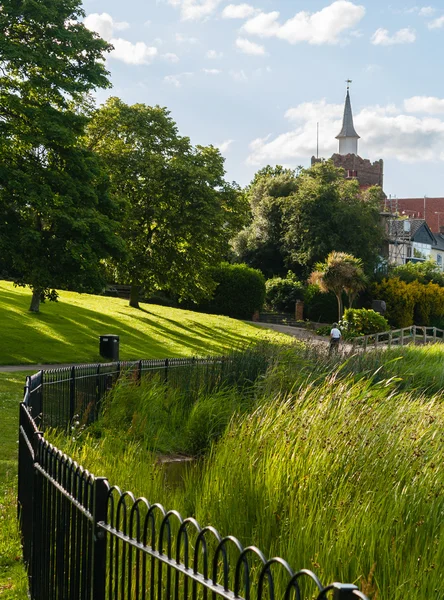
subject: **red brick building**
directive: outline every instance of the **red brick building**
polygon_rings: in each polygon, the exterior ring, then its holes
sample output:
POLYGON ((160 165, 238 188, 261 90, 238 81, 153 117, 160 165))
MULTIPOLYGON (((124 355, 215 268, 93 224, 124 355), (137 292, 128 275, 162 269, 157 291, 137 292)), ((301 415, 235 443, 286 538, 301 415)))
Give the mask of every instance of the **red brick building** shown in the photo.
POLYGON ((415 218, 424 219, 433 233, 438 233, 444 225, 444 198, 435 198, 423 197, 421 198, 407 198, 391 199, 391 212, 396 213, 400 216, 406 216, 410 218, 415 218))

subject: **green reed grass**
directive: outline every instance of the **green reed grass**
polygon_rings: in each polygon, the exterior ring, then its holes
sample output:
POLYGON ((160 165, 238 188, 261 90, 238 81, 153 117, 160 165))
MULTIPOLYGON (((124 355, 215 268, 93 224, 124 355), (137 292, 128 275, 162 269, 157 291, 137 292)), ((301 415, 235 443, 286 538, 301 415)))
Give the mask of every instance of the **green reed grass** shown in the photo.
POLYGON ((138 389, 119 387, 105 412, 98 439, 87 433, 69 443, 57 439, 64 449, 97 475, 105 475, 114 483, 197 518, 202 524, 212 523, 223 534, 235 534, 244 544, 255 543, 269 555, 284 556, 296 568, 311 567, 326 583, 337 579, 357 583, 373 600, 440 600, 443 596, 444 524, 444 406, 442 394, 433 392, 439 385, 439 373, 431 384, 426 377, 432 375, 426 361, 432 361, 435 371, 443 354, 439 347, 430 347, 348 357, 342 364, 315 348, 284 350, 279 357, 269 357, 266 375, 261 370, 249 385, 215 386, 200 393, 181 390, 180 385, 169 389, 156 380, 138 389), (148 447, 172 452, 185 451, 187 436, 203 429, 205 457, 187 471, 184 486, 172 485, 148 447), (215 412, 220 427, 214 436, 208 435, 205 428, 215 412), (148 443, 156 433, 163 438, 157 445, 148 443), (226 408, 220 423, 218 409, 224 404, 226 408))

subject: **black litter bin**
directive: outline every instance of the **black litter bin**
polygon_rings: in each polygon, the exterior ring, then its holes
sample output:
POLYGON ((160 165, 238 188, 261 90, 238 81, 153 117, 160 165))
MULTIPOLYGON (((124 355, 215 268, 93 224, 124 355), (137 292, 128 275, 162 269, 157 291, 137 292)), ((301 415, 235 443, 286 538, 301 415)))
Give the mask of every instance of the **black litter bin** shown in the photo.
POLYGON ((104 358, 114 361, 119 361, 119 335, 104 335, 100 337, 100 343, 99 347, 100 355, 104 358))

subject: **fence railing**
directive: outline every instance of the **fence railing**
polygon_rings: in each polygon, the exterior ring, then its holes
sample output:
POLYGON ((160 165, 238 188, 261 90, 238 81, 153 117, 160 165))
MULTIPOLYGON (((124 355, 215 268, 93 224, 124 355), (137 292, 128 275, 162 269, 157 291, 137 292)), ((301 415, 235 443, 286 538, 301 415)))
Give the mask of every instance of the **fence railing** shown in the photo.
POLYGON ((222 598, 226 600, 274 599, 291 600, 368 600, 354 584, 333 583, 324 587, 314 572, 304 569, 295 572, 286 561, 280 558, 267 559, 256 546, 245 547, 233 536, 222 537, 214 527, 203 527, 193 518, 183 518, 174 510, 167 511, 161 506, 110 485, 106 478, 96 477, 48 442, 39 428, 50 425, 67 426, 79 410, 88 419, 97 417, 102 397, 124 371, 131 380, 155 373, 170 382, 179 367, 190 369, 226 369, 234 366, 220 359, 195 361, 174 359, 167 361, 143 361, 102 365, 91 365, 40 372, 27 378, 24 399, 20 406, 18 509, 23 542, 24 559, 27 566, 32 600, 201 600, 222 598))
POLYGON ((435 327, 417 326, 413 326, 404 328, 354 338, 350 341, 355 348, 362 348, 365 352, 368 348, 400 346, 410 344, 424 344, 440 342, 444 342, 444 330, 435 327))

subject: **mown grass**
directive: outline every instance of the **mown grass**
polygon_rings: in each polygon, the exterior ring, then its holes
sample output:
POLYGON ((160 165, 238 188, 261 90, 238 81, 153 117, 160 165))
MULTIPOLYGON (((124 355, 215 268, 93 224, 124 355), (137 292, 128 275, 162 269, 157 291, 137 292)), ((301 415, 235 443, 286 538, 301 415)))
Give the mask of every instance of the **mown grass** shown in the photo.
POLYGON ((27 578, 21 560, 21 550, 16 517, 17 513, 17 496, 16 492, 17 476, 17 457, 18 421, 19 403, 23 395, 24 380, 28 372, 18 373, 0 373, 0 404, 1 424, 0 447, 0 598, 7 600, 26 600, 27 596, 27 578))
POLYGON ((205 356, 224 353, 230 349, 242 347, 256 341, 271 339, 279 341, 287 337, 243 322, 220 316, 195 313, 191 311, 167 308, 155 305, 141 304, 141 310, 130 308, 126 300, 61 291, 58 303, 44 303, 39 314, 29 313, 30 290, 14 287, 11 282, 0 281, 0 308, 2 332, 2 342, 0 346, 0 365, 48 363, 76 363, 102 361, 99 352, 99 335, 115 334, 120 336, 120 360, 190 356, 205 356))
POLYGON ((353 357, 340 366, 314 349, 285 350, 278 361, 273 360, 267 373, 246 389, 240 385, 215 390, 215 394, 195 394, 193 403, 177 390, 167 390, 158 381, 132 390, 116 391, 107 415, 93 437, 85 433, 77 440, 58 438, 57 442, 91 471, 143 496, 217 527, 223 534, 236 534, 244 544, 255 543, 269 555, 281 555, 296 568, 311 567, 326 582, 337 580, 356 582, 373 600, 439 600, 443 597, 444 523, 444 397, 429 387, 421 374, 427 360, 444 360, 444 350, 441 346, 353 357), (188 428, 176 429, 174 411, 181 413, 177 423, 191 419, 196 406, 201 415, 193 433, 200 431, 207 457, 187 469, 184 486, 173 485, 157 461, 155 450, 184 451, 188 428), (225 425, 206 435, 212 424, 220 424, 221 414, 225 425), (154 438, 156 431, 163 431, 161 444, 154 438), (418 384, 409 392, 404 388, 416 380, 418 384), (148 424, 152 417, 158 418, 154 429, 148 424), (229 418, 220 403, 233 415, 229 418), (115 433, 118 418, 120 436, 115 433), (380 375, 385 367, 387 378, 380 375))

